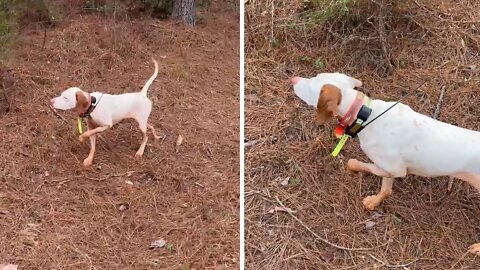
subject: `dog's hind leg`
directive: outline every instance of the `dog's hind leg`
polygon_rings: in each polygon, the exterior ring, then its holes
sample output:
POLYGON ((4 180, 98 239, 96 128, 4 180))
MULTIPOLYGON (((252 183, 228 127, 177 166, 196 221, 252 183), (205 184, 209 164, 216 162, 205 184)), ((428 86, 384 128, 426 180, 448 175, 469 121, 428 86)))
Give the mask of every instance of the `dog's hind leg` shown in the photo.
POLYGON ((156 141, 157 140, 161 138, 161 136, 158 136, 155 130, 155 129, 151 123, 148 123, 147 126, 152 132, 152 133, 154 137, 156 141))
POLYGON ((135 155, 135 157, 139 158, 143 156, 144 151, 148 140, 147 130, 148 124, 148 117, 150 112, 150 108, 147 107, 146 110, 141 113, 137 115, 135 115, 134 119, 138 122, 140 130, 141 130, 142 134, 143 135, 141 144, 135 155))
MULTIPOLYGON (((452 176, 460 179, 467 182, 472 186, 477 189, 478 192, 480 192, 480 175, 473 174, 467 173, 459 173, 452 175, 452 176)), ((480 256, 480 243, 476 243, 476 244, 471 245, 468 250, 468 252, 474 254, 478 256, 480 256)))
POLYGON ((143 156, 144 151, 148 140, 147 129, 146 122, 145 124, 141 123, 139 123, 141 132, 142 132, 143 136, 141 144, 135 155, 135 157, 139 158, 143 156))
POLYGON ((480 192, 480 175, 477 175, 469 173, 457 173, 457 174, 450 175, 457 178, 458 178, 468 183, 475 188, 476 188, 477 191, 480 192))

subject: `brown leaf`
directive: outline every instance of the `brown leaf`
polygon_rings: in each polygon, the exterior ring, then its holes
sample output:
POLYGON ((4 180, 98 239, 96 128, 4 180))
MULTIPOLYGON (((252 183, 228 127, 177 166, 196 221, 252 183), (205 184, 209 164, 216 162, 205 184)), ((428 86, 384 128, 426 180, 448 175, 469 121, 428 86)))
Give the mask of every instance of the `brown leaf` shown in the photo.
POLYGON ((376 224, 376 222, 370 221, 371 220, 365 222, 365 228, 368 230, 372 229, 376 224))
POLYGON ((334 253, 331 251, 323 250, 325 251, 320 251, 319 254, 322 260, 328 263, 333 261, 334 257, 334 253))
POLYGON ((175 152, 178 153, 180 149, 180 146, 183 142, 183 137, 180 135, 179 135, 176 142, 175 152))
POLYGON ((163 239, 159 239, 154 241, 153 241, 150 246, 150 249, 158 249, 164 247, 166 245, 166 241, 163 239))
POLYGON ((289 184, 290 178, 291 177, 288 177, 281 179, 280 185, 283 186, 287 186, 289 184))
POLYGON ((118 210, 120 211, 124 211, 129 209, 129 204, 127 203, 122 203, 118 204, 118 210))

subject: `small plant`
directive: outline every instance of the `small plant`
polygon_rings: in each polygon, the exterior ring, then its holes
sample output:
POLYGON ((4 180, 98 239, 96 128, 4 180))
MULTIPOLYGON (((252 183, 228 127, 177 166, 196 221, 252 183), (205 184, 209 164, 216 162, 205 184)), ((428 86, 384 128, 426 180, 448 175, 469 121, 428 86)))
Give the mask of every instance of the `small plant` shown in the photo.
POLYGON ((325 66, 324 62, 320 59, 316 59, 314 63, 314 66, 317 71, 320 71, 324 69, 325 67, 325 66))
POLYGON ((274 37, 273 36, 270 40, 270 44, 272 47, 273 48, 277 48, 279 45, 279 41, 274 37))
POLYGON ((299 60, 303 63, 311 63, 312 59, 312 58, 308 56, 304 56, 299 60))

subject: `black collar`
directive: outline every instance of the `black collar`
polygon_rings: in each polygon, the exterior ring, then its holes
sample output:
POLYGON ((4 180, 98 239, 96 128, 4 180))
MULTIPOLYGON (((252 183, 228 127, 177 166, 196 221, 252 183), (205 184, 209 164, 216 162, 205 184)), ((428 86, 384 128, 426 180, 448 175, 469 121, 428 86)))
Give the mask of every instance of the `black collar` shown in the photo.
POLYGON ((354 138, 358 135, 357 134, 361 132, 365 126, 366 123, 372 111, 371 107, 368 106, 364 104, 359 111, 356 117, 355 121, 352 122, 349 126, 345 128, 345 134, 349 135, 350 137, 354 138))
POLYGON ((90 102, 89 106, 85 112, 79 115, 79 117, 83 118, 90 117, 91 112, 95 109, 97 105, 97 101, 95 97, 90 95, 90 102))

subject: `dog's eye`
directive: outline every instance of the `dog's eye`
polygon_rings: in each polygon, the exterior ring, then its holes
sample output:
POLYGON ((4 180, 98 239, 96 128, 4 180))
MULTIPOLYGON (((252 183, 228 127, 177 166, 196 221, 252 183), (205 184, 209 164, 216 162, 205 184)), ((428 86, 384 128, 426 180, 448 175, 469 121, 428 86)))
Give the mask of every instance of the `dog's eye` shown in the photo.
POLYGON ((67 97, 63 97, 63 99, 68 100, 68 98, 67 97))

